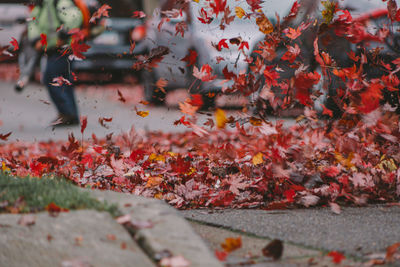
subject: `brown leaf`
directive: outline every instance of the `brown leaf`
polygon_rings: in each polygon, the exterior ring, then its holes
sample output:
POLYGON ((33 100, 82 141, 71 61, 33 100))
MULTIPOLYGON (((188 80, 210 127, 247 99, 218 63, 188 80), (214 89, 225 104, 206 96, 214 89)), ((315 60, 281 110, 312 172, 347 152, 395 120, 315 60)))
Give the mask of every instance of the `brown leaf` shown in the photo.
POLYGON ((11 132, 10 132, 6 134, 0 134, 0 139, 6 141, 7 141, 8 137, 13 133, 11 132))
POLYGON ((282 241, 278 239, 274 239, 265 247, 262 250, 263 255, 267 257, 271 257, 275 260, 276 260, 280 259, 283 253, 283 249, 284 249, 282 241))

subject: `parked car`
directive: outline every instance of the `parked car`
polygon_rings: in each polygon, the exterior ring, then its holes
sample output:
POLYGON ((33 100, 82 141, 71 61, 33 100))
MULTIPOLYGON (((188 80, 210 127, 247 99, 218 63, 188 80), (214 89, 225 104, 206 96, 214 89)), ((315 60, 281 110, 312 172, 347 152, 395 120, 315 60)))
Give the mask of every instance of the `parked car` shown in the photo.
MULTIPOLYGON (((90 49, 84 53, 85 59, 74 62, 74 67, 77 72, 112 73, 114 79, 120 78, 124 74, 132 72, 132 67, 135 55, 141 54, 145 52, 145 47, 143 41, 145 34, 144 18, 135 18, 131 17, 134 11, 138 11, 143 10, 142 1, 133 1, 119 0, 106 3, 112 5, 110 12, 110 17, 104 19, 105 30, 98 36, 88 41, 87 44, 90 45, 90 49), (134 50, 130 52, 132 43, 136 43, 134 50)), ((91 6, 90 8, 96 10, 104 1, 87 0, 91 6)))

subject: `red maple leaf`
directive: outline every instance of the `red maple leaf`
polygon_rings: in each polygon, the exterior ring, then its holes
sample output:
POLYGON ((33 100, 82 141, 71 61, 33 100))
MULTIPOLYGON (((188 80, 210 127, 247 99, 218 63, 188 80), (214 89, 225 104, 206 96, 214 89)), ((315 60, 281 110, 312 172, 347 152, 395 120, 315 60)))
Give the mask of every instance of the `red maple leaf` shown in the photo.
POLYGON ((212 75, 212 68, 207 64, 206 64, 202 66, 200 72, 199 69, 195 66, 194 65, 193 72, 193 76, 199 79, 204 82, 208 82, 214 80, 216 77, 216 75, 212 75))
POLYGON ((138 18, 142 18, 146 17, 146 14, 142 11, 134 11, 131 17, 138 18))
POLYGON ((13 51, 17 51, 19 48, 18 42, 13 36, 12 39, 10 42, 10 43, 13 47, 13 51))
POLYGON ((331 110, 327 108, 326 107, 325 105, 321 104, 320 105, 323 109, 323 110, 322 114, 324 115, 328 115, 329 117, 333 117, 333 113, 332 110, 331 110))
POLYGON ((234 73, 229 71, 227 65, 226 65, 223 70, 223 72, 222 70, 225 79, 230 80, 235 78, 237 76, 234 73))
POLYGON ((294 189, 290 189, 285 191, 284 190, 284 194, 286 198, 289 203, 293 203, 294 202, 294 198, 296 195, 296 191, 294 189))
POLYGON ((330 257, 332 257, 332 262, 338 264, 340 264, 346 257, 344 255, 339 252, 335 251, 332 251, 327 254, 330 257))
POLYGON ((189 49, 189 54, 185 56, 185 57, 180 60, 182 61, 184 61, 188 62, 187 66, 191 66, 195 64, 196 62, 197 57, 198 55, 196 51, 191 49, 189 49))
POLYGON ((299 27, 296 29, 289 27, 287 28, 282 32, 285 33, 287 37, 293 40, 294 40, 300 36, 302 32, 301 31, 300 27, 299 27))
POLYGON ((218 51, 221 51, 222 49, 222 47, 224 47, 228 49, 229 49, 229 47, 227 43, 226 44, 227 39, 221 39, 218 44, 217 47, 218 51))
POLYGON ((190 103, 192 106, 201 107, 203 104, 203 99, 202 95, 198 94, 192 94, 191 97, 190 103))
POLYGON ((46 210, 50 213, 51 213, 68 212, 69 210, 68 209, 59 207, 58 205, 53 202, 52 202, 46 206, 45 209, 46 210))
POLYGON ((42 164, 41 162, 35 160, 31 162, 29 166, 30 168, 31 173, 35 175, 40 177, 42 174, 44 169, 47 165, 46 164, 42 164))
POLYGON ((138 160, 142 160, 145 154, 146 154, 144 150, 140 149, 135 149, 137 150, 132 150, 131 155, 130 153, 129 159, 133 161, 133 162, 137 162, 138 160))
POLYGON ((242 50, 243 52, 244 48, 247 48, 249 51, 249 45, 247 41, 243 41, 240 43, 239 50, 242 50))
POLYGON ((289 14, 287 17, 287 18, 291 18, 296 17, 299 9, 300 5, 297 0, 293 3, 293 4, 289 14))
POLYGON ((176 23, 175 27, 176 33, 175 31, 175 36, 179 34, 180 33, 183 38, 184 36, 184 34, 187 29, 188 29, 188 26, 185 21, 176 23))
POLYGON ((215 206, 219 206, 224 207, 228 206, 232 203, 236 196, 235 195, 235 194, 228 190, 224 190, 226 191, 220 191, 216 197, 212 198, 210 202, 215 206))
POLYGON ((179 155, 176 161, 171 162, 170 165, 172 169, 172 171, 180 174, 184 174, 188 172, 191 166, 190 161, 187 161, 183 159, 181 155, 179 155))
POLYGON ((136 42, 134 41, 132 42, 131 42, 130 46, 129 53, 132 54, 136 46, 136 42))
POLYGON ((317 72, 312 73, 311 71, 310 73, 300 72, 295 78, 296 98, 301 104, 306 105, 310 105, 311 101, 310 94, 311 94, 310 90, 314 85, 318 83, 321 77, 317 72))
POLYGON ((71 43, 71 46, 70 46, 74 56, 78 57, 77 58, 83 59, 87 58, 81 53, 87 52, 87 50, 91 47, 85 43, 79 42, 75 40, 74 39, 71 43))
POLYGON ((266 84, 269 86, 277 86, 278 84, 278 78, 280 77, 278 73, 275 70, 273 66, 266 66, 266 67, 263 74, 264 74, 266 84))
POLYGON ((82 132, 82 135, 85 130, 87 126, 87 116, 83 116, 80 118, 81 124, 81 134, 82 132))
POLYGON ((213 20, 213 19, 211 16, 210 18, 207 12, 206 12, 204 8, 201 8, 200 12, 198 13, 200 13, 200 17, 198 17, 198 19, 201 23, 206 24, 210 24, 213 20))
POLYGON ((376 109, 380 106, 380 101, 382 98, 382 91, 385 87, 378 81, 371 83, 367 90, 360 94, 361 98, 361 103, 362 105, 358 109, 364 113, 369 113, 376 109))
POLYGON ((41 45, 45 47, 46 49, 47 47, 47 35, 42 33, 40 35, 41 40, 40 38, 40 41, 41 45))
POLYGON ((257 9, 261 9, 262 8, 261 5, 264 1, 262 0, 246 0, 246 1, 251 8, 254 13, 257 9))
POLYGON ((299 44, 295 44, 295 46, 288 46, 288 48, 287 52, 283 55, 281 59, 284 60, 286 60, 292 63, 296 60, 297 56, 299 55, 301 51, 299 46, 297 45, 299 44))
POLYGON ((213 2, 210 2, 210 6, 213 10, 213 11, 217 16, 220 12, 224 12, 224 11, 226 7, 227 0, 213 0, 213 2))
POLYGON ((228 253, 225 251, 224 250, 220 251, 216 249, 215 251, 215 255, 218 260, 221 261, 225 261, 229 253, 228 253))
POLYGON ((108 10, 112 8, 109 5, 105 4, 103 4, 92 16, 89 21, 91 23, 93 23, 98 19, 103 16, 105 17, 109 17, 108 10))

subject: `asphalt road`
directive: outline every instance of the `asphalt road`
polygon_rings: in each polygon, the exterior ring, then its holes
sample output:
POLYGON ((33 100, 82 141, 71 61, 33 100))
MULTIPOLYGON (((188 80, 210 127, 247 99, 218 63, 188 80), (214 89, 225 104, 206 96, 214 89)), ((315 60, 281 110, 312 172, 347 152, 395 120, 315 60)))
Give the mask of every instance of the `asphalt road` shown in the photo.
POLYGON ((371 253, 384 252, 388 246, 400 241, 399 223, 400 219, 400 207, 371 206, 362 208, 342 208, 342 213, 338 215, 334 214, 329 208, 304 209, 271 211, 259 210, 224 210, 220 211, 200 210, 187 210, 181 212, 189 219, 220 226, 253 234, 260 237, 277 238, 291 243, 329 251, 335 250, 350 255, 358 257, 364 257, 371 253))
MULTIPOLYGON (((190 130, 186 126, 174 125, 175 121, 180 119, 184 114, 177 108, 179 102, 183 102, 187 97, 185 91, 169 93, 167 97, 168 106, 156 106, 139 104, 143 94, 140 86, 119 85, 127 101, 123 103, 118 101, 117 86, 105 86, 81 85, 79 90, 76 90, 76 94, 80 115, 88 117, 88 123, 85 133, 85 138, 90 138, 92 133, 101 138, 110 133, 117 134, 128 131, 133 127, 138 131, 149 131, 180 132, 190 130), (112 117, 112 122, 106 123, 108 129, 101 126, 98 120, 102 117, 112 117), (149 115, 145 117, 138 116, 134 107, 141 111, 149 111, 149 115)), ((57 115, 56 109, 51 102, 44 86, 35 83, 31 84, 20 94, 14 93, 14 82, 0 81, 0 134, 12 132, 8 140, 13 141, 19 140, 26 141, 66 140, 69 132, 73 132, 75 136, 80 136, 80 127, 67 127, 54 129, 50 125, 51 121, 55 119, 57 115)), ((209 119, 214 117, 211 111, 206 114, 198 114, 197 124, 202 125, 209 119)), ((227 116, 233 116, 237 118, 247 116, 237 109, 230 110, 226 110, 227 116)), ((285 124, 290 125, 296 122, 292 119, 286 119, 285 124)), ((232 105, 232 99, 224 100, 225 105, 232 105)), ((271 121, 276 121, 276 118, 270 118, 271 121)))
MULTIPOLYGON (((57 128, 54 130, 49 126, 51 121, 55 119, 57 115, 55 108, 51 102, 45 88, 41 85, 35 84, 31 84, 20 94, 15 93, 13 88, 14 84, 9 82, 0 82, 0 133, 5 133, 12 132, 9 141, 21 140, 32 141, 39 141, 67 139, 69 132, 73 132, 76 136, 80 136, 80 127, 73 127, 57 128)), ((93 132, 99 137, 103 137, 107 134, 112 132, 116 134, 129 131, 132 126, 137 130, 141 130, 174 132, 184 131, 188 128, 181 126, 174 126, 174 121, 179 119, 183 115, 178 109, 174 108, 147 106, 141 105, 139 109, 149 111, 149 115, 143 118, 137 115, 133 105, 123 103, 111 100, 103 94, 100 87, 97 93, 88 93, 83 90, 76 90, 76 96, 81 116, 88 116, 88 125, 85 132, 85 136, 89 138, 93 132), (106 123, 110 129, 103 128, 97 120, 101 117, 113 117, 112 122, 106 123)), ((200 118, 200 123, 206 120, 206 118, 200 118)))

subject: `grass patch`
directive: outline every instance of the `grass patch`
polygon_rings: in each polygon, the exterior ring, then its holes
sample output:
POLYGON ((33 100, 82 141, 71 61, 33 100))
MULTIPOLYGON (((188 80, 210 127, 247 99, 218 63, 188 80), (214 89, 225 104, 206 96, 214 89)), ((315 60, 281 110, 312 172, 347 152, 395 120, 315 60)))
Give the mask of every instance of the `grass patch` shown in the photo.
POLYGON ((61 208, 70 210, 81 209, 94 209, 100 211, 107 211, 114 217, 119 215, 119 211, 117 205, 99 201, 80 189, 64 179, 60 178, 36 178, 28 177, 24 178, 14 177, 8 175, 0 172, 0 213, 22 213, 43 211, 52 202, 61 208))

